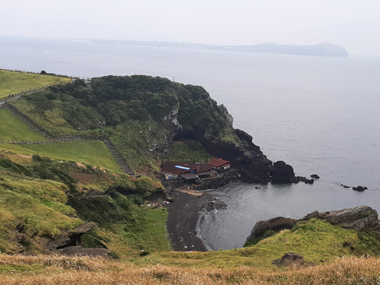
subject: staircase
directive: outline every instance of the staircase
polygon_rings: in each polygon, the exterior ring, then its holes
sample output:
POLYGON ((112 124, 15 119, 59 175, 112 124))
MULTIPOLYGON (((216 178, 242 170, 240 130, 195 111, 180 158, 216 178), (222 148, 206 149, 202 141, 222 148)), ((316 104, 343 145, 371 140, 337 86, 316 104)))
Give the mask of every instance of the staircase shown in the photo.
POLYGON ((120 165, 121 169, 129 175, 134 175, 134 173, 129 165, 125 159, 117 149, 117 147, 109 140, 103 140, 103 142, 107 147, 114 157, 119 165, 120 165))

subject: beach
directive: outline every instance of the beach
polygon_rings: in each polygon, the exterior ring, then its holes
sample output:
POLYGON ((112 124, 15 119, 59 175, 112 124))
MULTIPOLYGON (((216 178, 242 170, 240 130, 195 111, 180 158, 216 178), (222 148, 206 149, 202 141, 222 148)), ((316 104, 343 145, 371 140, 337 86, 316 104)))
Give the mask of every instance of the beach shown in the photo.
POLYGON ((207 251, 206 247, 200 238, 197 237, 197 227, 199 216, 199 211, 207 207, 208 203, 211 198, 207 193, 200 194, 195 192, 191 194, 175 190, 170 195, 174 197, 174 201, 167 205, 169 216, 167 222, 167 229, 172 242, 172 246, 175 251, 207 251))

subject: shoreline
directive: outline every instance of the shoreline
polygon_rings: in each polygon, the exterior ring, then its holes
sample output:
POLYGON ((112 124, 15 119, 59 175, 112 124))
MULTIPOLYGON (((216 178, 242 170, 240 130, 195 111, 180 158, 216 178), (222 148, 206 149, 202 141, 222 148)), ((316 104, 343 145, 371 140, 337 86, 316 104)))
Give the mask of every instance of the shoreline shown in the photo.
POLYGON ((207 193, 200 193, 195 195, 195 193, 186 193, 175 189, 171 195, 174 197, 174 201, 167 205, 168 212, 167 229, 168 230, 173 250, 178 251, 200 251, 204 252, 209 250, 197 235, 197 227, 199 223, 200 216, 199 213, 208 203, 211 198, 207 193))

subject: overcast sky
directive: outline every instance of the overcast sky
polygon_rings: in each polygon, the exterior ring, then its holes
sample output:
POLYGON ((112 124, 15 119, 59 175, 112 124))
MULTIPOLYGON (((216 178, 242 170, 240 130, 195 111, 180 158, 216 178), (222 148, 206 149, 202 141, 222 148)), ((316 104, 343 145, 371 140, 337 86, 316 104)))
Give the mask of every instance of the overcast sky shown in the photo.
POLYGON ((247 45, 268 42, 303 45, 315 44, 327 41, 345 47, 350 54, 380 55, 380 0, 233 0, 79 0, 14 0, 0 2, 0 36, 48 38, 116 39, 134 40, 184 42, 229 45, 247 45))

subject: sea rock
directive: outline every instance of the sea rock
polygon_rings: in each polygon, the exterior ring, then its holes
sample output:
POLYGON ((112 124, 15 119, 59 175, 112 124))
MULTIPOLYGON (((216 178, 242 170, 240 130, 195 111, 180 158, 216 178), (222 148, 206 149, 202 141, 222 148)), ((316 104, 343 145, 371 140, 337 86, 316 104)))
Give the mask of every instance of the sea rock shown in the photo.
POLYGON ((272 183, 292 183, 294 179, 295 175, 294 172, 293 167, 287 164, 283 161, 277 161, 270 167, 269 172, 270 175, 272 179, 272 183))
POLYGON ((360 192, 365 192, 363 191, 367 190, 367 187, 359 186, 355 187, 353 187, 353 190, 360 192))
POLYGON ((312 184, 314 183, 314 179, 312 177, 311 179, 301 176, 296 176, 296 178, 295 176, 293 180, 292 178, 292 182, 294 183, 303 182, 306 184, 312 184))
POLYGON ((281 259, 275 260, 272 263, 278 266, 279 267, 286 267, 303 266, 305 262, 303 256, 292 252, 289 252, 285 254, 281 259))
POLYGON ((271 219, 257 222, 252 231, 250 236, 246 239, 246 243, 252 240, 255 240, 263 238, 264 234, 269 230, 276 231, 274 232, 279 232, 282 230, 287 229, 291 229, 296 225, 297 221, 297 220, 289 218, 280 217, 276 217, 271 219))
POLYGON ((310 177, 315 179, 319 179, 320 177, 320 176, 316 174, 312 174, 310 177))

